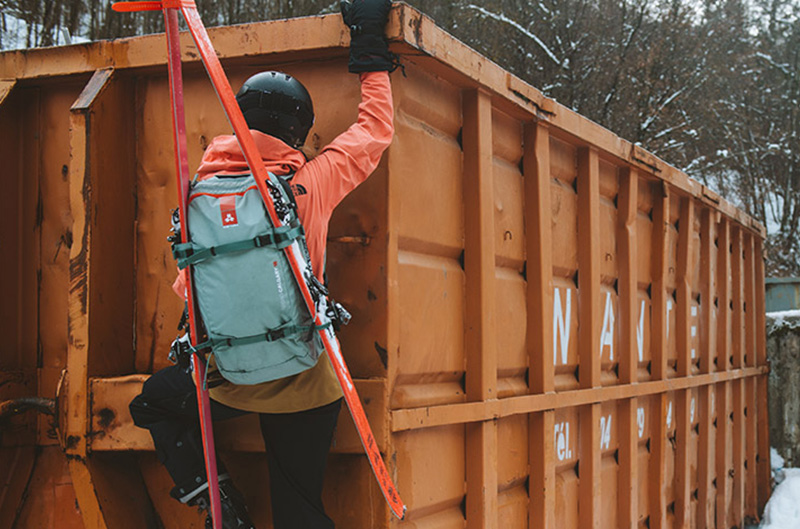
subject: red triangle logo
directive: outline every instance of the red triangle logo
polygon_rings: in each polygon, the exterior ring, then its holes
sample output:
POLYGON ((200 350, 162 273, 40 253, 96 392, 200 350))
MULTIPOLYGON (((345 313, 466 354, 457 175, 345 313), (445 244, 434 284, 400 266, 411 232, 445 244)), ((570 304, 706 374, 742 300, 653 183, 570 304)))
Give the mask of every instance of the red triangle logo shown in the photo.
POLYGON ((235 196, 224 196, 219 199, 222 224, 224 228, 236 226, 238 225, 238 219, 236 211, 236 205, 235 196))

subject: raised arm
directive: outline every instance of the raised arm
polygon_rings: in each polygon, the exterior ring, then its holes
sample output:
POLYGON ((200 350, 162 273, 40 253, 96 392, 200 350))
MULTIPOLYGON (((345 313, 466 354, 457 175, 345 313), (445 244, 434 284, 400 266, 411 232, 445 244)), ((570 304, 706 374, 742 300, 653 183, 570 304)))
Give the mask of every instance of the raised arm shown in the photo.
POLYGON ((304 166, 303 175, 304 183, 313 187, 316 199, 322 202, 322 209, 329 213, 351 191, 368 177, 377 166, 383 153, 391 142, 394 130, 393 123, 393 107, 390 81, 387 71, 360 73, 361 85, 361 101, 359 108, 357 121, 322 150, 321 154, 304 166))

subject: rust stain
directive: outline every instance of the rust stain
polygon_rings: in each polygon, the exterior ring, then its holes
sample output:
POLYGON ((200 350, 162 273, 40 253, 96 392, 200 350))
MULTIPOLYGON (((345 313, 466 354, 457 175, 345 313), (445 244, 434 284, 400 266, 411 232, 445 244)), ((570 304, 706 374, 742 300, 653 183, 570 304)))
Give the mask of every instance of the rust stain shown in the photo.
POLYGON ((422 24, 423 22, 422 16, 420 13, 416 13, 410 18, 409 25, 411 26, 417 47, 422 48, 423 46, 422 24))
POLYGON ((40 229, 42 225, 44 216, 43 205, 43 198, 41 192, 40 188, 37 198, 36 211, 34 227, 34 231, 40 229))
POLYGON ((116 416, 115 412, 108 408, 104 408, 99 410, 97 414, 99 418, 98 420, 98 424, 102 429, 107 430, 112 424, 116 416))
MULTIPOLYGON (((160 326, 158 324, 158 311, 154 310, 150 323, 151 336, 150 337, 150 351, 148 357, 148 370, 153 372, 153 365, 157 347, 157 342, 156 338, 158 335, 158 330, 160 326)), ((160 291, 156 289, 156 297, 154 305, 155 307, 159 307, 160 291)))
POLYGON ((13 384, 28 385, 30 381, 29 377, 27 377, 23 371, 19 370, 14 370, 12 371, 0 371, 0 388, 8 384, 13 384))
MULTIPOLYGON (((88 298, 88 265, 87 261, 91 220, 91 210, 87 205, 91 203, 92 191, 89 152, 91 139, 89 133, 89 118, 87 114, 85 125, 87 133, 85 160, 85 167, 82 190, 84 209, 84 226, 81 241, 80 252, 70 262, 70 294, 77 293, 81 309, 81 313, 85 314, 87 310, 88 298)), ((70 241, 72 241, 72 235, 70 231, 70 241)))
POLYGON ((87 307, 87 298, 88 294, 87 289, 88 280, 86 256, 86 248, 84 246, 76 257, 70 260, 70 294, 79 294, 79 300, 82 313, 86 313, 87 307))
POLYGON ((68 250, 71 249, 73 241, 72 234, 71 230, 67 229, 61 236, 56 244, 56 250, 52 262, 56 263, 59 254, 62 246, 66 246, 68 250))

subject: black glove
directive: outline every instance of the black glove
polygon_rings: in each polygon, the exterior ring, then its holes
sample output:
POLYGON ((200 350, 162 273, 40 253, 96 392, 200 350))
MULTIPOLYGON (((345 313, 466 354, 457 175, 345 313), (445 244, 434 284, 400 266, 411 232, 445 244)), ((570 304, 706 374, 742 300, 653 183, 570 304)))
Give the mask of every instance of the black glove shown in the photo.
POLYGON ((350 30, 351 40, 350 49, 349 72, 358 73, 374 71, 394 71, 399 65, 397 56, 388 50, 388 43, 384 30, 392 4, 391 0, 341 0, 340 6, 343 20, 350 30))

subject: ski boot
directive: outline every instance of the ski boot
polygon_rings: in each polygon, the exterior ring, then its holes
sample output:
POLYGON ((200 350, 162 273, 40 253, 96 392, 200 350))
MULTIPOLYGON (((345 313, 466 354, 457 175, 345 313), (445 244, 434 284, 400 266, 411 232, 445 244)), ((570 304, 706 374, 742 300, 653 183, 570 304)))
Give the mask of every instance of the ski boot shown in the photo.
MULTIPOLYGON (((254 525, 249 516, 244 500, 243 496, 239 490, 235 488, 231 480, 220 481, 219 486, 221 504, 223 529, 255 529, 254 525)), ((213 529, 213 523, 210 511, 210 502, 208 490, 205 490, 194 498, 187 504, 199 507, 203 512, 207 513, 205 524, 205 529, 213 529)))

